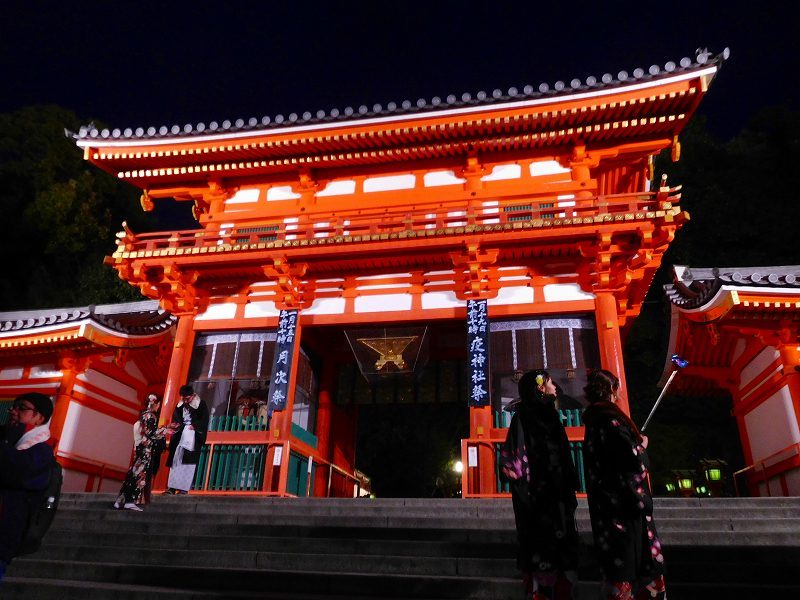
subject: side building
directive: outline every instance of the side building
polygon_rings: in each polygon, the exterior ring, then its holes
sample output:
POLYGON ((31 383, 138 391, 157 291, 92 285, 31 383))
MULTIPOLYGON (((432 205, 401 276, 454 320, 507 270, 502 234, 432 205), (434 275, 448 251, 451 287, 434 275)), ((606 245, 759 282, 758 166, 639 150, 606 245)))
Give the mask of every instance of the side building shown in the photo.
POLYGON ((740 488, 746 485, 752 494, 763 496, 800 496, 800 266, 725 268, 701 268, 675 266, 673 283, 665 287, 672 310, 669 354, 678 353, 690 362, 675 380, 675 390, 687 396, 706 397, 723 395, 730 398, 737 424, 747 467, 740 473, 740 488))
MULTIPOLYGON (((106 260, 122 277, 179 318, 167 379, 165 415, 176 405, 178 386, 189 380, 212 409, 212 428, 194 487, 206 493, 351 494, 359 484, 354 445, 359 398, 380 396, 383 401, 458 401, 469 405, 469 437, 462 442, 464 496, 498 494, 494 445, 504 437, 502 407, 515 397, 514 382, 520 370, 547 367, 574 398, 580 396, 587 368, 606 367, 624 378, 622 339, 643 300, 664 251, 687 216, 679 207, 680 192, 663 181, 651 190, 652 158, 667 148, 679 158, 679 134, 694 112, 726 56, 701 53, 694 59, 567 83, 351 108, 181 126, 100 131, 89 126, 72 135, 88 161, 142 190, 141 206, 148 211, 163 197, 192 203, 198 230, 138 234, 126 228, 118 236, 118 249, 106 260)), ((582 434, 576 414, 565 412, 578 461, 582 434)))
POLYGON ((47 309, 0 313, 0 423, 5 422, 13 398, 23 393, 40 392, 54 398, 54 412, 51 422, 52 439, 57 457, 64 470, 64 491, 116 491, 127 470, 131 456, 133 439, 131 427, 144 407, 148 393, 163 394, 177 319, 153 301, 61 309, 47 309))

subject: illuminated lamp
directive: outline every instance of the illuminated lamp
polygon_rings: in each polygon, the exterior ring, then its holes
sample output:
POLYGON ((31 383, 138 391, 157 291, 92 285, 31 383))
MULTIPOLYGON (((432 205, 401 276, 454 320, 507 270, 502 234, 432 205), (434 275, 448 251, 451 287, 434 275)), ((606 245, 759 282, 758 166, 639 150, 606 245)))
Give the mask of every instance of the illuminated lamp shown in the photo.
POLYGON ((456 461, 453 466, 453 470, 457 473, 459 473, 459 474, 463 472, 463 465, 462 461, 456 461))
POLYGON ((708 481, 720 481, 722 477, 721 469, 717 468, 710 468, 705 471, 706 477, 708 481))
POLYGON ((679 489, 684 490, 691 490, 693 487, 693 480, 690 478, 678 478, 678 485, 679 489))
POLYGON ((667 492, 674 492, 676 488, 675 489, 675 484, 671 483, 666 483, 665 487, 667 492))
POLYGON ((707 493, 708 491, 707 487, 703 485, 695 487, 695 491, 696 491, 698 495, 703 495, 707 493))

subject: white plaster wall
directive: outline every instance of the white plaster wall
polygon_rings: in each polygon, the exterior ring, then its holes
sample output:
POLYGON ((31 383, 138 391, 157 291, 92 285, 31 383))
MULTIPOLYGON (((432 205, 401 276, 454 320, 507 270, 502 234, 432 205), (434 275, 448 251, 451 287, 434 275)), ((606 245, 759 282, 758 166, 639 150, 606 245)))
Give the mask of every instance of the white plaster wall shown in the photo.
POLYGON ((63 469, 63 475, 62 492, 84 492, 85 490, 87 481, 89 476, 85 473, 80 472, 69 469, 63 469))
POLYGON ((800 496, 800 468, 796 468, 784 474, 786 480, 788 491, 789 496, 800 496))
POLYGON ((798 417, 795 413, 789 388, 785 385, 760 405, 745 415, 744 419, 746 431, 752 452, 754 461, 758 461, 784 449, 792 444, 800 442, 800 425, 798 425, 798 417))
POLYGON ((752 361, 741 370, 740 389, 744 388, 748 384, 771 363, 780 356, 779 351, 772 347, 767 347, 754 357, 752 361))
POLYGON ((76 377, 76 381, 87 382, 98 388, 136 405, 141 404, 141 399, 137 397, 136 390, 106 375, 90 369, 86 373, 80 374, 76 377))
POLYGON ((363 189, 364 193, 394 190, 405 189, 411 189, 415 187, 416 177, 410 173, 405 175, 398 175, 371 177, 364 180, 363 189))
POLYGON ((435 187, 440 186, 462 184, 466 182, 466 179, 460 178, 455 175, 454 171, 448 170, 446 171, 437 171, 425 173, 423 177, 425 187, 435 187))
POLYGON ((594 299, 595 297, 593 294, 583 291, 578 283, 572 283, 568 284, 549 284, 544 286, 543 290, 545 302, 549 302, 568 301, 594 299))
POLYGON ((505 164, 494 166, 491 173, 482 177, 481 181, 491 181, 511 179, 516 179, 521 177, 521 166, 517 164, 505 164))
POLYGON ((291 186, 276 186, 268 189, 266 197, 267 201, 275 201, 295 199, 302 197, 299 193, 293 192, 291 186))
POLYGON ((532 176, 561 174, 570 174, 570 169, 563 167, 555 160, 550 160, 548 161, 537 161, 531 163, 529 169, 532 176))
POLYGON ((0 380, 17 380, 22 378, 23 374, 23 368, 11 367, 13 368, 6 368, 0 371, 0 380))
POLYGON ((62 378, 62 372, 56 368, 55 364, 45 364, 32 367, 30 371, 30 378, 50 378, 55 377, 62 378))
POLYGON ((732 363, 739 359, 743 353, 746 347, 746 341, 742 338, 737 340, 735 345, 731 361, 732 363))
POLYGON ((245 305, 244 312, 244 318, 268 317, 277 316, 281 313, 280 312, 273 301, 260 301, 256 302, 251 302, 245 305))
POLYGON ((526 286, 511 286, 498 289, 498 295, 494 298, 488 299, 488 306, 518 304, 526 304, 534 302, 534 292, 533 288, 526 286))
POLYGON ((363 296, 355 298, 355 312, 360 313, 379 312, 402 311, 412 310, 412 295, 405 293, 401 294, 387 294, 381 295, 363 296))
POLYGON ((462 308, 466 306, 466 301, 460 300, 456 296, 455 292, 449 291, 438 291, 436 292, 424 292, 421 299, 422 309, 429 309, 454 308, 462 308))
POLYGON ((346 298, 319 298, 314 300, 310 307, 302 311, 302 315, 337 314, 345 314, 346 298))
POLYGON ((252 188, 250 189, 241 189, 229 199, 225 201, 225 205, 232 204, 254 203, 259 199, 260 190, 256 188, 252 188))
POLYGON ((72 401, 68 409, 58 450, 103 463, 127 471, 133 444, 132 422, 135 417, 131 416, 131 422, 125 422, 72 401))
POLYGON ((139 381, 144 382, 146 379, 144 375, 136 364, 136 363, 130 360, 125 363, 124 371, 129 375, 139 381))
POLYGON ((325 189, 316 193, 316 197, 321 197, 354 194, 356 187, 356 182, 353 180, 340 180, 329 182, 325 189))
POLYGON ((197 320, 231 319, 235 317, 236 309, 236 303, 221 303, 219 304, 211 304, 204 313, 196 317, 197 320))

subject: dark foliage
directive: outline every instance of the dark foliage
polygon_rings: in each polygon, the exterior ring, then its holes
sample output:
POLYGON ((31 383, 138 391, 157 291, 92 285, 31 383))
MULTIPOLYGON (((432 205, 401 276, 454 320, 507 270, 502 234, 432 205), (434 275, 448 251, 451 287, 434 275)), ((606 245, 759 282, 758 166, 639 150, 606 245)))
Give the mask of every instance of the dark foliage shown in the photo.
POLYGON ((129 300, 140 298, 137 290, 118 278, 115 271, 103 265, 103 257, 114 251, 114 233, 121 229, 121 222, 126 219, 134 230, 159 227, 158 219, 144 214, 139 206, 137 191, 85 161, 80 150, 64 133, 65 129, 76 130, 80 124, 78 117, 66 109, 54 106, 35 106, 0 115, 0 204, 3 208, 6 227, 0 241, 0 250, 5 258, 3 276, 0 280, 0 310, 64 307, 129 300))

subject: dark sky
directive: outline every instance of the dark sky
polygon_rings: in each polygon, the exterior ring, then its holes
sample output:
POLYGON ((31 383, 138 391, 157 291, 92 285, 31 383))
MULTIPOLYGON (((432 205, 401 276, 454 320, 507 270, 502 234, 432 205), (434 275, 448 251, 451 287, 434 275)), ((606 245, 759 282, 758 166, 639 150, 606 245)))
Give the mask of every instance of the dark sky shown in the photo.
POLYGON ((728 45, 732 52, 702 108, 716 134, 732 136, 762 106, 784 103, 798 104, 800 63, 797 41, 800 21, 788 8, 792 2, 607 2, 600 0, 591 3, 527 1, 439 2, 266 2, 131 2, 76 0, 69 2, 3 0, 0 4, 0 112, 35 103, 55 103, 74 110, 81 118, 120 128, 195 123, 337 108, 471 92, 565 80, 659 64, 693 55, 696 48, 705 46, 715 54, 728 45))

